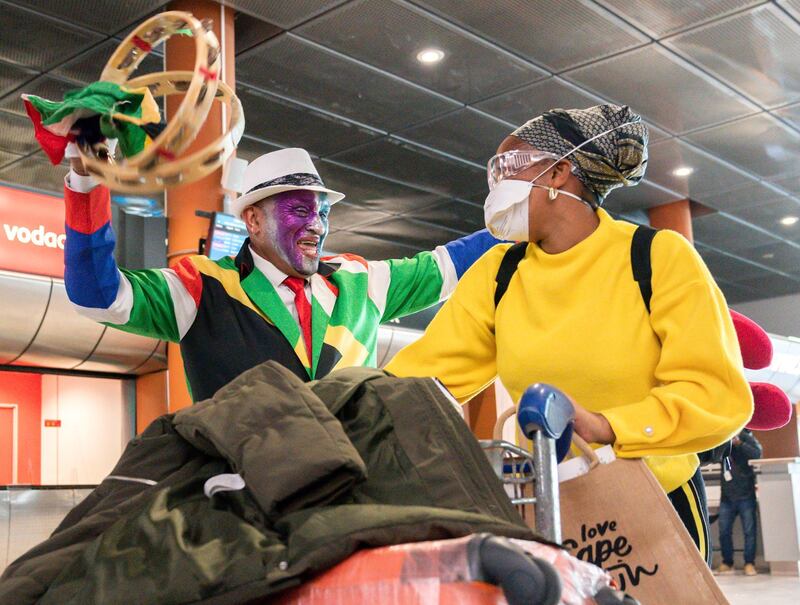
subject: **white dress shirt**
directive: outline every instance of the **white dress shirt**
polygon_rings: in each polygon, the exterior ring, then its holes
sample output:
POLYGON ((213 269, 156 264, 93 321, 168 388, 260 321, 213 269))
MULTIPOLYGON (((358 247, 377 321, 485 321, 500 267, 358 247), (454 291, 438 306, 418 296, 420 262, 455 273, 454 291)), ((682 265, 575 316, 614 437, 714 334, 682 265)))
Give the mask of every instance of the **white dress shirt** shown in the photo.
MULTIPOLYGON (((283 283, 288 276, 269 261, 258 255, 250 246, 250 250, 256 268, 270 281, 286 307, 299 326, 299 315, 295 303, 295 294, 288 286, 283 283)), ((304 291, 307 299, 311 302, 311 288, 309 280, 305 279, 304 291)))

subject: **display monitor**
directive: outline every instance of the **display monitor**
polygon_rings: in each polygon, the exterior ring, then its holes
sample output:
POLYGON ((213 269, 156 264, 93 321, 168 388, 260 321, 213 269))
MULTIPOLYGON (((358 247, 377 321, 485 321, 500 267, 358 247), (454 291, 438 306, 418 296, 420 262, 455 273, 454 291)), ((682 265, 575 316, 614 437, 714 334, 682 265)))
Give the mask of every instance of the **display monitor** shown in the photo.
POLYGON ((208 236, 205 247, 206 255, 212 260, 217 260, 226 256, 236 256, 248 235, 244 222, 232 215, 215 211, 212 217, 208 236))

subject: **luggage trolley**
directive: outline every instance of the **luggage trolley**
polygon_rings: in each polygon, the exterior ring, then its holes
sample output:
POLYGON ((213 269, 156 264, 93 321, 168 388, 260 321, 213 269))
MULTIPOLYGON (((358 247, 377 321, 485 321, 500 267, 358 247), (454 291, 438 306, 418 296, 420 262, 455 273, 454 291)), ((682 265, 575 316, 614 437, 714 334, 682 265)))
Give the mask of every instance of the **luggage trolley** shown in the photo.
MULTIPOLYGON (((279 596, 275 605, 354 605, 378 602, 395 605, 436 603, 440 605, 485 605, 499 603, 501 591, 505 602, 511 605, 639 605, 637 601, 610 586, 607 574, 595 566, 577 559, 552 545, 493 537, 486 533, 460 538, 393 546, 359 552, 314 580, 279 596)), ((565 456, 571 444, 574 409, 568 397, 550 385, 536 384, 526 390, 517 408, 503 414, 498 420, 499 427, 516 412, 521 431, 534 443, 531 452, 499 438, 499 431, 495 430, 495 439, 480 442, 499 478, 507 487, 512 502, 524 516, 534 503, 535 529, 544 539, 561 543, 561 530, 557 470, 557 461, 565 456)))
POLYGON ((538 383, 529 387, 524 393, 517 408, 511 408, 499 416, 492 439, 479 441, 498 477, 506 487, 512 502, 524 518, 528 517, 532 505, 536 531, 543 537, 555 543, 562 543, 557 464, 568 452, 572 438, 572 425, 574 418, 574 408, 568 397, 559 390, 549 385, 538 383), (533 443, 531 452, 501 438, 502 425, 516 412, 519 429, 533 443))

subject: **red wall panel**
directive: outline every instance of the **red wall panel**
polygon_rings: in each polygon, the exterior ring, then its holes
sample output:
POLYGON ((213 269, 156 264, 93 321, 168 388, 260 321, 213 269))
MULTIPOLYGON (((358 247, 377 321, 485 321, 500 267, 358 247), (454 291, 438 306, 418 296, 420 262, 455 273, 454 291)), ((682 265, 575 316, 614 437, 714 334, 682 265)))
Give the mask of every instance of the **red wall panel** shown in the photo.
POLYGON ((18 462, 18 484, 39 484, 41 480, 41 375, 30 373, 0 371, 0 403, 18 404, 19 441, 18 462))

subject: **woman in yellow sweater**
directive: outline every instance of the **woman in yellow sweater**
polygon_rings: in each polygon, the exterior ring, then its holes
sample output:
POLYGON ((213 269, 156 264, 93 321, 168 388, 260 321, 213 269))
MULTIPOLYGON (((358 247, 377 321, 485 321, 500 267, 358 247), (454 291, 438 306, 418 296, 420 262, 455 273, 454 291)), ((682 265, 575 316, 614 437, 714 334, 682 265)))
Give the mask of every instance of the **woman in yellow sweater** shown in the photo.
POLYGON ((710 559, 704 490, 697 454, 735 436, 752 414, 752 398, 744 375, 738 343, 724 297, 698 254, 686 239, 673 231, 659 231, 653 239, 651 252, 652 290, 649 313, 632 273, 631 242, 636 225, 612 219, 600 206, 608 192, 619 186, 636 184, 643 176, 647 158, 647 131, 640 118, 625 107, 605 105, 582 110, 553 110, 523 125, 504 140, 489 164, 490 191, 485 208, 487 227, 496 237, 530 242, 497 308, 494 299, 497 273, 509 244, 495 246, 466 272, 449 301, 442 307, 420 340, 399 352, 386 369, 400 376, 437 376, 461 403, 470 399, 499 376, 515 401, 534 382, 550 383, 567 393, 576 404, 575 432, 593 444, 612 444, 619 458, 644 458, 669 496, 705 559, 710 559))

